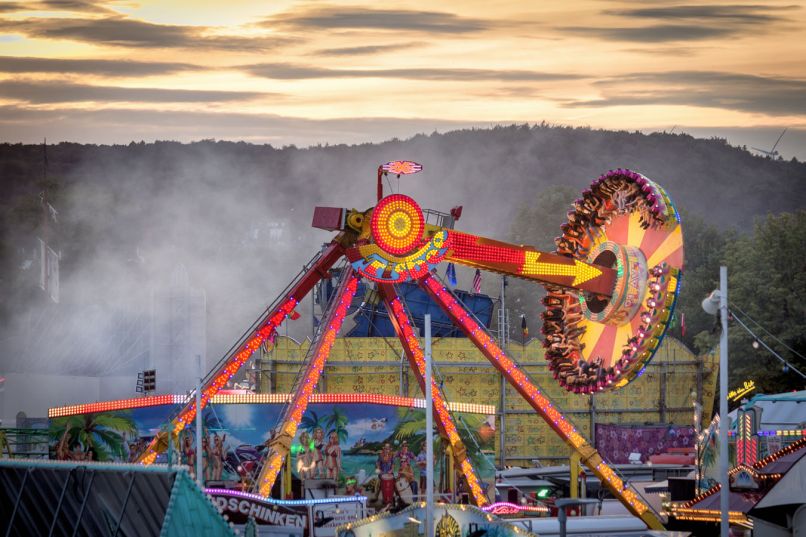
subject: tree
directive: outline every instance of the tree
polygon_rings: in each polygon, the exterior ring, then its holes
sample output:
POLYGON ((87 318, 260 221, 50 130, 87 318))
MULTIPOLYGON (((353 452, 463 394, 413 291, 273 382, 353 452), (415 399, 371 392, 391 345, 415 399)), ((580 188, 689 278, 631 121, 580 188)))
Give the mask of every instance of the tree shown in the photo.
POLYGON ((393 435, 396 440, 407 440, 411 445, 411 450, 419 450, 425 437, 426 421, 425 412, 421 410, 401 410, 398 414, 403 414, 400 418, 394 430, 393 435))
POLYGON ((327 425, 325 416, 319 417, 315 411, 308 410, 300 421, 300 428, 311 434, 313 433, 315 429, 320 428, 325 432, 327 425))
MULTIPOLYGON (((802 371, 806 371, 806 361, 796 356, 787 346, 801 355, 806 355, 806 273, 803 261, 803 246, 806 242, 806 210, 769 216, 756 222, 752 235, 740 238, 727 245, 726 252, 729 280, 728 298, 729 304, 736 316, 744 322, 771 348, 802 371), (750 318, 759 324, 754 325, 750 318)), ((782 363, 762 347, 755 349, 752 345, 752 339, 735 320, 731 323, 729 343, 730 347, 729 366, 731 385, 737 385, 747 379, 753 379, 761 392, 774 393, 803 388, 805 384, 803 379, 792 371, 784 372, 782 363)))
POLYGON ((669 333, 700 352, 708 351, 715 343, 716 339, 711 332, 715 322, 714 318, 703 311, 701 305, 702 300, 712 291, 718 287, 719 267, 723 262, 726 242, 736 239, 733 231, 722 232, 699 217, 683 212, 681 217, 684 240, 684 251, 685 259, 680 292, 675 313, 676 321, 669 333), (682 328, 683 319, 685 323, 685 335, 682 328))
POLYGON ((327 430, 327 436, 334 432, 336 433, 340 442, 346 442, 348 435, 346 427, 349 421, 347 416, 344 411, 337 407, 333 407, 331 415, 324 420, 327 430))
POLYGON ((96 454, 97 460, 104 461, 124 458, 125 454, 124 444, 126 440, 123 434, 128 434, 130 439, 137 434, 137 427, 131 415, 123 412, 108 412, 104 413, 94 413, 54 419, 51 424, 50 433, 51 437, 58 441, 64 439, 71 450, 79 446, 86 452, 92 449, 96 454))
MULTIPOLYGON (((460 438, 467 449, 467 454, 476 471, 488 473, 494 468, 494 464, 488 459, 483 451, 485 444, 495 443, 482 440, 478 433, 486 418, 475 414, 465 414, 453 413, 452 416, 460 438)), ((407 410, 398 423, 393 434, 395 440, 406 440, 413 452, 418 453, 425 444, 426 416, 423 410, 407 410)), ((435 434, 434 450, 438 458, 442 455, 446 446, 446 441, 439 436, 435 434)))

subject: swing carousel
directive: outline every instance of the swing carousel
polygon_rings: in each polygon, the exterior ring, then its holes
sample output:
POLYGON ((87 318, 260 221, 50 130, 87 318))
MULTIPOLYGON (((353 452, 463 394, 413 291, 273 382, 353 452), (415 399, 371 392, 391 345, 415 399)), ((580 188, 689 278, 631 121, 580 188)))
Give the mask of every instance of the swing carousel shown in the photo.
MULTIPOLYGON (((201 407, 206 406, 261 345, 272 342, 277 329, 318 282, 335 274, 331 270, 342 259, 346 259, 336 290, 316 332, 270 442, 268 454, 253 487, 255 493, 267 498, 292 450, 291 446, 362 278, 374 283, 421 389, 425 393, 426 364, 423 349, 408 308, 396 287, 405 281, 418 284, 515 389, 626 508, 653 529, 663 528, 655 513, 620 478, 509 353, 499 345, 486 328, 435 273, 439 263, 453 263, 532 281, 545 287, 543 326, 545 355, 556 382, 573 393, 587 394, 622 388, 641 375, 658 348, 669 325, 678 294, 683 258, 683 244, 679 215, 663 188, 643 175, 626 169, 612 170, 596 179, 573 204, 553 252, 544 252, 527 245, 512 244, 454 229, 460 213, 424 212, 437 221, 430 224, 418 202, 400 192, 384 196, 382 179, 388 175, 411 175, 422 171, 422 165, 408 161, 393 161, 377 169, 377 198, 375 206, 365 210, 316 206, 312 226, 335 233, 335 237, 303 269, 227 356, 207 375, 202 386, 201 407)), ((481 508, 489 503, 439 385, 432 380, 433 408, 438 431, 448 445, 472 502, 481 508)), ((172 419, 169 430, 174 440, 194 420, 197 410, 193 398, 172 419)), ((156 436, 137 460, 150 465, 170 444, 167 432, 156 436)))

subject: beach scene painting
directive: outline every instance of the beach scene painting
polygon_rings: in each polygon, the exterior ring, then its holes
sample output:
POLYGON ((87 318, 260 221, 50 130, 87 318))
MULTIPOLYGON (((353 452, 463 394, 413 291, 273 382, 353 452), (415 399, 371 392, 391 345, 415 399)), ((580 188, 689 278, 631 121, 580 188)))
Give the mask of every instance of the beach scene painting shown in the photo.
MULTIPOLYGON (((424 409, 380 404, 354 403, 311 403, 301 420, 291 448, 291 467, 294 477, 304 482, 310 480, 329 480, 336 483, 337 493, 346 495, 361 494, 381 505, 394 501, 415 500, 424 487, 426 422, 424 409)), ((231 404, 214 403, 203 410, 202 450, 197 449, 193 427, 181 433, 171 455, 171 462, 185 464, 195 473, 196 455, 201 452, 205 480, 217 482, 246 482, 259 471, 274 430, 278 427, 284 405, 251 403, 231 404)), ((153 437, 161 431, 176 409, 176 404, 146 407, 54 418, 50 422, 51 458, 64 460, 133 461, 153 437)), ((494 478, 494 450, 495 422, 492 416, 468 413, 454 413, 453 417, 480 479, 490 487, 494 478)), ((461 490, 461 484, 450 483, 449 456, 444 442, 435 434, 435 482, 439 490, 461 490)), ((163 453, 156 462, 168 463, 168 453, 163 453)))

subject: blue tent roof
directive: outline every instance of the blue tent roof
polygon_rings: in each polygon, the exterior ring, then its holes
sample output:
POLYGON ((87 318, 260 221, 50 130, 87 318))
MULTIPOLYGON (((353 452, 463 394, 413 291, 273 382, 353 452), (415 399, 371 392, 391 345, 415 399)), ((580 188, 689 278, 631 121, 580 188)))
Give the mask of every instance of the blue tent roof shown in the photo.
MULTIPOLYGON (((399 294, 406 304, 416 326, 420 336, 424 335, 424 314, 431 314, 433 337, 464 337, 462 331, 453 325, 449 319, 424 290, 414 283, 397 284, 399 294)), ((354 317, 356 325, 347 333, 347 337, 395 337, 395 331, 390 321, 385 307, 381 301, 375 301, 375 303, 366 303, 360 307, 354 317)), ((466 291, 456 290, 455 294, 475 315, 484 326, 489 328, 492 317, 493 307, 493 301, 488 295, 470 293, 466 291)))
POLYGON ((0 535, 111 535, 136 537, 143 536, 164 537, 206 535, 215 536, 231 536, 235 535, 208 498, 182 467, 152 466, 19 459, 0 461, 0 535))

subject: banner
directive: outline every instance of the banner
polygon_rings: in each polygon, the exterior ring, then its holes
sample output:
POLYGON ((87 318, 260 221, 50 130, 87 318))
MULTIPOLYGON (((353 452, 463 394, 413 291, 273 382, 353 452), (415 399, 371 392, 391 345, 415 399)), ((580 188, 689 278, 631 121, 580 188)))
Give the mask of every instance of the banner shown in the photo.
POLYGON ((596 424, 596 448, 604 460, 612 464, 623 464, 630 463, 629 457, 630 453, 641 453, 641 462, 647 463, 650 456, 666 452, 669 448, 692 447, 696 446, 696 436, 692 426, 626 426, 606 424, 596 424))

